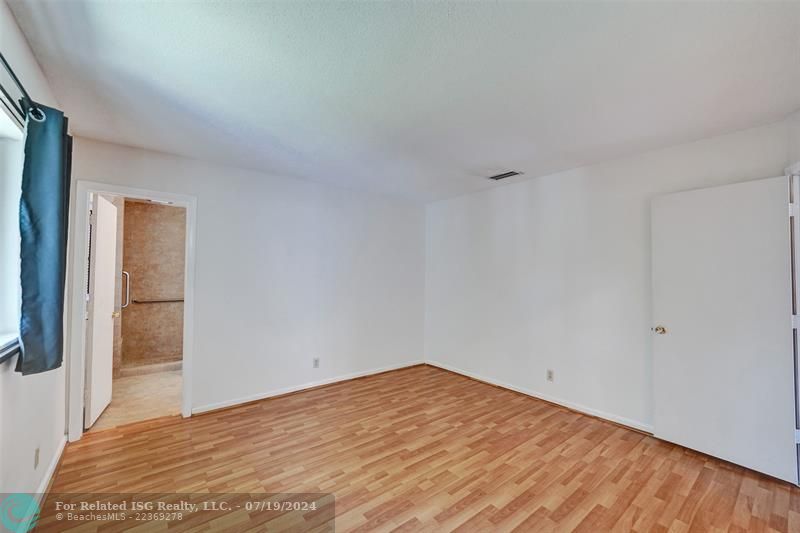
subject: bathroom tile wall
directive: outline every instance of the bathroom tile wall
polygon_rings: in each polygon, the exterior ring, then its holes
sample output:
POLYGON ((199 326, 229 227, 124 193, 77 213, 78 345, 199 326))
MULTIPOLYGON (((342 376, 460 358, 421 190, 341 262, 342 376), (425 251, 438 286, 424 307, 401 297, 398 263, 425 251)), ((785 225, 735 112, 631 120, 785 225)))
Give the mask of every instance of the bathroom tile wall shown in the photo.
POLYGON ((122 366, 127 367, 180 361, 182 357, 183 302, 146 303, 151 300, 182 299, 184 283, 185 239, 185 209, 176 207, 131 200, 125 200, 125 210, 123 268, 131 274, 131 304, 122 311, 122 366))
MULTIPOLYGON (((124 218, 125 198, 120 196, 107 197, 117 209, 117 239, 116 262, 116 270, 117 274, 115 288, 115 297, 114 308, 115 312, 121 313, 121 307, 124 298, 123 291, 125 287, 122 280, 124 239, 124 218)), ((122 320, 121 314, 113 319, 114 327, 113 354, 113 375, 115 378, 119 376, 122 362, 122 320)))

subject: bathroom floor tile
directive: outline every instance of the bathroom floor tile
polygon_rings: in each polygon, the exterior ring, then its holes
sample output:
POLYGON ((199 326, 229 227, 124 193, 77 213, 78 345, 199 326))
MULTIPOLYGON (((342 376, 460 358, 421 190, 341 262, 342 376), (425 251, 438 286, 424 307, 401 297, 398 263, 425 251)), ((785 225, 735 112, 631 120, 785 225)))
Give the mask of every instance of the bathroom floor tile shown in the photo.
POLYGON ((179 370, 116 378, 113 382, 112 402, 89 431, 94 432, 133 422, 164 416, 180 414, 181 408, 182 374, 179 370))

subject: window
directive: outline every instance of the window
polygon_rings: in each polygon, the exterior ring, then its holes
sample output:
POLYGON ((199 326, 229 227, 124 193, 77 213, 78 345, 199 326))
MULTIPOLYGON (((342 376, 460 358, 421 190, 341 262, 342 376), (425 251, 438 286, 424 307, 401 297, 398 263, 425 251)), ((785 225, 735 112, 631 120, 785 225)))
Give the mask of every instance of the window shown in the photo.
POLYGON ((17 353, 20 304, 20 266, 19 201, 21 189, 23 154, 24 147, 21 130, 0 109, 0 362, 17 353))

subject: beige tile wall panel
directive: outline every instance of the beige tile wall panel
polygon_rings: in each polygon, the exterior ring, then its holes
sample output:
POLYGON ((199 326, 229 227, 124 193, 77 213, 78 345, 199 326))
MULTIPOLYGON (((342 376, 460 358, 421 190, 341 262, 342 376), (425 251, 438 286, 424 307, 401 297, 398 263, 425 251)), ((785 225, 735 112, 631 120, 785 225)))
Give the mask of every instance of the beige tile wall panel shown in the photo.
POLYGON ((182 358, 183 302, 159 303, 136 303, 137 300, 183 299, 185 247, 185 210, 181 208, 128 200, 125 205, 124 246, 124 269, 131 275, 131 304, 122 312, 122 362, 124 367, 177 361, 182 358))

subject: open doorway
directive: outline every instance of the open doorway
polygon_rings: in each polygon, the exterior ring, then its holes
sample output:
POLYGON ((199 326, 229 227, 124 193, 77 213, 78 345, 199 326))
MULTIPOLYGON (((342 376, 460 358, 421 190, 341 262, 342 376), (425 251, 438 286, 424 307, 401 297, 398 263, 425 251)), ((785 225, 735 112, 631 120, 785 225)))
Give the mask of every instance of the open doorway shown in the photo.
POLYGON ((86 318, 83 428, 87 431, 98 431, 153 418, 180 414, 182 410, 184 335, 184 290, 186 275, 186 244, 187 210, 170 202, 105 193, 90 193, 87 233, 86 274, 86 318))

